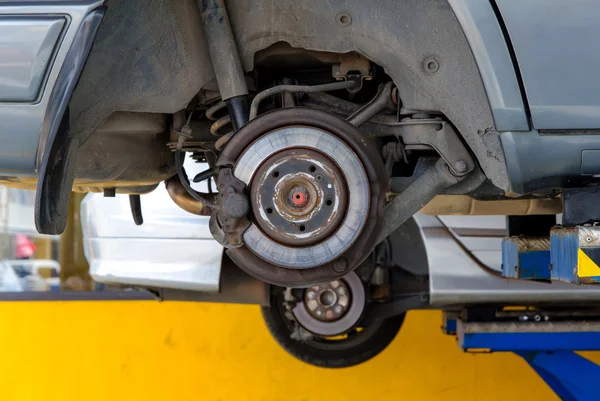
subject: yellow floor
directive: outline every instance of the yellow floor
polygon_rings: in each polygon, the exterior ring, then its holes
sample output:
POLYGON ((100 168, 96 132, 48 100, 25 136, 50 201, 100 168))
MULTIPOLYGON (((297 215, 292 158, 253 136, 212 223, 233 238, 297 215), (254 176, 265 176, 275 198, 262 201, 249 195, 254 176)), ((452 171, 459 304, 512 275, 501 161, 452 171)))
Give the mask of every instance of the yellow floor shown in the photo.
POLYGON ((340 370, 319 369, 301 363, 286 354, 271 338, 263 324, 258 307, 140 301, 39 302, 0 303, 0 315, 3 323, 0 329, 0 400, 145 400, 266 400, 447 400, 555 400, 555 396, 522 360, 510 354, 472 355, 461 353, 452 338, 440 333, 440 312, 414 312, 409 314, 401 333, 386 351, 371 361, 355 368, 340 370))

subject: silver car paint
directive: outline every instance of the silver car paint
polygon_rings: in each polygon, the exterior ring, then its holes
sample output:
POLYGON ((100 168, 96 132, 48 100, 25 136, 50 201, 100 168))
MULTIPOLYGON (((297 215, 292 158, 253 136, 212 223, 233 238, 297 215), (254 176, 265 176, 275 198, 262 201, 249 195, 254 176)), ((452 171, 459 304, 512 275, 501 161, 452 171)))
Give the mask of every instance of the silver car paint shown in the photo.
MULTIPOLYGON (((600 288, 596 286, 581 286, 559 282, 548 283, 520 280, 503 279, 499 275, 499 266, 486 266, 472 254, 467 247, 469 240, 466 241, 454 232, 457 226, 458 220, 466 217, 452 216, 454 223, 454 229, 444 224, 444 217, 440 218, 418 214, 414 216, 421 229, 426 249, 430 276, 430 302, 432 306, 443 308, 468 304, 482 304, 486 303, 509 304, 555 303, 558 301, 562 303, 591 302, 600 300, 600 288)), ((482 226, 497 226, 497 223, 489 223, 490 216, 467 217, 473 229, 478 220, 482 226)), ((488 250, 490 258, 499 262, 501 258, 500 246, 488 250)), ((471 247, 480 247, 481 244, 474 245, 472 241, 471 247)), ((495 237, 486 236, 485 240, 495 237)))
MULTIPOLYGON (((0 169, 5 175, 18 176, 35 176, 37 167, 36 158, 40 142, 54 124, 53 119, 61 120, 61 114, 47 110, 51 106, 56 107, 59 99, 51 100, 52 93, 68 53, 87 16, 100 6, 104 4, 104 0, 90 0, 75 2, 53 1, 0 2, 0 28, 9 29, 15 19, 9 17, 17 16, 24 25, 28 21, 38 21, 40 17, 53 16, 65 20, 65 27, 50 64, 45 83, 41 87, 41 91, 32 102, 23 102, 15 90, 11 90, 15 97, 11 99, 4 97, 0 101, 0 143, 2 143, 2 157, 0 157, 0 169)), ((18 37, 16 31, 10 40, 8 47, 2 49, 0 65, 5 65, 2 76, 2 82, 22 80, 19 72, 13 70, 9 73, 6 69, 7 64, 22 62, 25 54, 39 53, 40 44, 31 38, 26 28, 18 37)), ((67 71, 63 75, 67 80, 74 74, 67 71)), ((36 64, 45 64, 40 59, 30 68, 36 68, 36 64)))

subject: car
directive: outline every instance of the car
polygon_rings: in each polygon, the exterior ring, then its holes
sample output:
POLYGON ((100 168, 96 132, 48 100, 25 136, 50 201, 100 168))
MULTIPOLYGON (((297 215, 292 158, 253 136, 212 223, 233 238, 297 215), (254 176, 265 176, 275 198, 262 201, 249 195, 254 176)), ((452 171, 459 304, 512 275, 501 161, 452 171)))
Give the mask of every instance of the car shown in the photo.
MULTIPOLYGON (((142 198, 164 181, 173 202, 191 214, 210 216, 207 228, 235 265, 259 281, 282 288, 312 288, 372 271, 365 267, 384 250, 391 234, 408 229, 413 216, 425 206, 431 215, 466 214, 487 209, 490 215, 561 215, 564 227, 600 222, 598 179, 600 175, 600 82, 595 74, 600 62, 596 18, 600 8, 594 0, 577 0, 576 5, 559 0, 478 0, 334 1, 156 0, 149 4, 120 0, 25 0, 0 3, 0 144, 0 182, 15 187, 36 189, 35 222, 39 233, 58 234, 65 228, 71 191, 99 192, 108 197, 127 193, 135 224, 143 224, 142 198), (208 163, 208 168, 192 177, 182 167, 186 154, 194 161, 208 163), (194 190, 189 181, 212 183, 205 191, 194 190)), ((505 288, 530 289, 530 283, 503 283, 498 290, 489 289, 483 277, 458 274, 454 269, 439 284, 450 300, 458 287, 469 286, 489 302, 503 300, 505 288)), ((512 234, 548 235, 549 226, 544 218, 517 225, 512 234)), ((532 302, 548 296, 562 303, 562 289, 534 287, 532 302)), ((577 286, 580 301, 593 302, 595 290, 577 286)), ((366 284, 379 275, 367 273, 366 284)), ((430 303, 440 301, 432 291, 430 303)))

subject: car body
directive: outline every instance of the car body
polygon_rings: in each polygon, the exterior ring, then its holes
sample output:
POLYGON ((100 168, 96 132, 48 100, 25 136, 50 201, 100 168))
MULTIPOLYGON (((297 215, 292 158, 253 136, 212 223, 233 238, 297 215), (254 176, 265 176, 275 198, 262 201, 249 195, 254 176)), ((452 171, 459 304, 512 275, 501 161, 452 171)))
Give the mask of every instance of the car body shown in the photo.
MULTIPOLYGON (((593 67, 580 72, 577 62, 596 63, 586 50, 574 46, 582 38, 594 38, 595 24, 591 18, 598 6, 591 0, 578 0, 575 8, 559 0, 543 1, 544 14, 538 12, 542 0, 520 4, 507 0, 433 0, 366 4, 360 0, 352 3, 290 2, 255 2, 250 8, 229 0, 227 11, 221 1, 207 2, 162 0, 142 9, 133 2, 92 0, 77 1, 31 1, 0 3, 0 28, 5 57, 0 65, 0 117, 3 122, 0 133, 5 150, 0 158, 3 181, 9 185, 36 189, 36 227, 43 233, 56 234, 63 230, 70 190, 136 194, 147 193, 177 172, 172 151, 181 137, 172 117, 194 103, 203 112, 188 118, 194 142, 185 149, 200 155, 212 152, 215 141, 208 133, 221 134, 202 113, 220 98, 228 99, 237 85, 253 92, 272 85, 265 70, 313 84, 323 79, 304 74, 317 68, 332 69, 332 80, 356 80, 359 94, 332 98, 303 96, 296 105, 346 115, 366 100, 386 79, 393 83, 399 114, 413 116, 404 124, 442 123, 447 143, 422 142, 415 134, 370 116, 366 133, 386 141, 401 136, 416 165, 432 150, 440 154, 459 182, 468 170, 473 182, 450 192, 482 199, 537 197, 551 199, 567 188, 584 188, 595 182, 600 141, 592 131, 600 127, 593 67), (221 59, 217 39, 213 41, 210 12, 227 13, 224 34, 229 44, 229 56, 221 59), (259 81, 239 78, 250 70, 259 81), (217 62, 231 62, 232 68, 215 68, 217 62), (164 45, 165 32, 169 32, 169 45, 164 45), (430 121, 416 121, 425 114, 430 121)), ((418 195, 418 204, 425 203, 444 190, 418 195)), ((402 193, 403 185, 391 188, 402 193)))

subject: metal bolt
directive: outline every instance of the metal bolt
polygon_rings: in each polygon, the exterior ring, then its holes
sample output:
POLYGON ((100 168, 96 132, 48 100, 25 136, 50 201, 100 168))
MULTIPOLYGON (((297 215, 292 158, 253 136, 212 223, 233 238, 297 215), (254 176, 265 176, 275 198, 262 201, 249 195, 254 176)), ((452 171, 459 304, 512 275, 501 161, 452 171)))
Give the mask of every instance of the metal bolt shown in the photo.
POLYGON ((523 315, 519 317, 519 320, 522 321, 528 321, 529 319, 530 318, 526 315, 523 315))
POLYGON ((542 320, 542 316, 540 315, 536 315, 535 314, 534 319, 536 322, 540 322, 542 320))
POLYGON ((455 168, 457 171, 458 172, 465 172, 467 169, 467 163, 463 160, 458 160, 455 164, 455 168))
POLYGON ((426 58, 423 62, 423 65, 424 69, 427 73, 432 74, 438 71, 440 67, 439 61, 438 61, 435 57, 431 56, 426 58))
POLYGON ((346 259, 342 257, 338 259, 333 262, 333 270, 339 273, 341 273, 345 272, 348 268, 348 263, 346 259))
POLYGON ((344 13, 339 13, 336 17, 336 21, 340 26, 345 27, 349 26, 351 24, 352 20, 352 19, 349 13, 343 12, 344 13))
POLYGON ((588 242, 588 243, 592 242, 592 237, 588 237, 590 236, 586 237, 586 242, 588 242))

